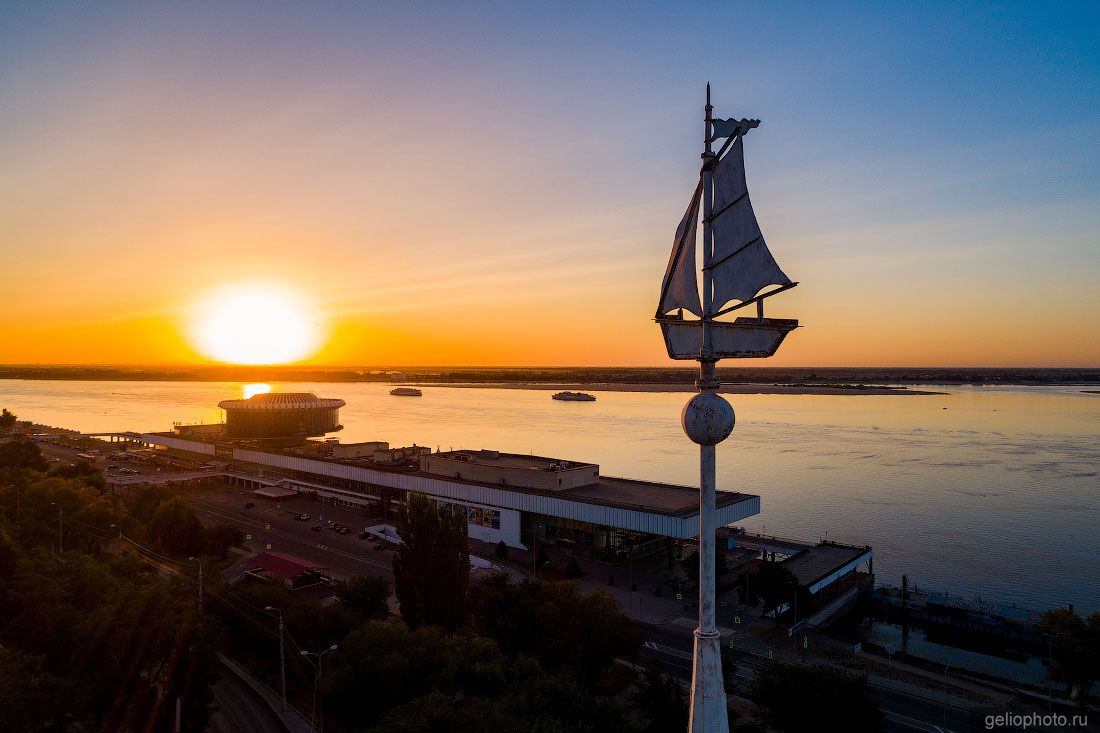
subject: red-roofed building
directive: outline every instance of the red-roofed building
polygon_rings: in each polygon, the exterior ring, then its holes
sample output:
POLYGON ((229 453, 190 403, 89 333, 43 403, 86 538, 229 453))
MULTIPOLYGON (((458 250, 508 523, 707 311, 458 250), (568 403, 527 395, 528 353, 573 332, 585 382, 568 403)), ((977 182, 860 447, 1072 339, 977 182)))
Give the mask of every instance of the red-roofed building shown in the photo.
POLYGON ((327 567, 293 555, 278 552, 266 551, 258 554, 249 561, 250 567, 249 573, 266 580, 280 581, 288 588, 295 588, 316 583, 327 577, 327 567))

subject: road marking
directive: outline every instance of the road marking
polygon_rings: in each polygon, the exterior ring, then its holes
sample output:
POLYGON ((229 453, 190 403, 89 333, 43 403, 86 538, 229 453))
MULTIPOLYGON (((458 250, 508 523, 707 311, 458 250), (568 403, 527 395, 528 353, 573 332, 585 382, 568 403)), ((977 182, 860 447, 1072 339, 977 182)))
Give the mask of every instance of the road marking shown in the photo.
POLYGON ((895 722, 912 729, 923 731, 926 733, 950 733, 950 731, 935 725, 902 714, 889 711, 884 711, 887 718, 895 722))

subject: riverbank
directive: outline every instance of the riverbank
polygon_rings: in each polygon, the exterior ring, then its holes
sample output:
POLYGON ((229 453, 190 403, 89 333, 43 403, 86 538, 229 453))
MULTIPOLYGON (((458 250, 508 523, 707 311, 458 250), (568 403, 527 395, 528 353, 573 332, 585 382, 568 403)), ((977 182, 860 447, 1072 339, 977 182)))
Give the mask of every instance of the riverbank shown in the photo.
MULTIPOLYGON (((531 383, 502 382, 453 383, 417 382, 415 386, 422 387, 508 389, 558 391, 564 390, 598 392, 688 393, 698 391, 694 384, 636 384, 614 383, 531 383)), ((864 385, 822 385, 744 384, 722 384, 719 391, 726 394, 772 394, 807 395, 946 395, 946 392, 919 390, 902 387, 864 385)))

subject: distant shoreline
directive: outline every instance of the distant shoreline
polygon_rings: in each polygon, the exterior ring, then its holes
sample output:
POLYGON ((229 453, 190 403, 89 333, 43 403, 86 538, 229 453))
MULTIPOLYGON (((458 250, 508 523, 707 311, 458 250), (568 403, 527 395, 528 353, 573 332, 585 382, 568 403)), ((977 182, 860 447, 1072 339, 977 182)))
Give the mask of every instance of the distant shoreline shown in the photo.
MULTIPOLYGON (((98 366, 10 364, 0 366, 0 380, 62 381, 283 383, 287 382, 405 384, 537 389, 588 388, 604 391, 664 392, 693 392, 698 368, 682 365, 659 367, 456 367, 378 366, 256 366, 204 364, 200 365, 98 366)), ((717 375, 727 393, 816 394, 932 394, 958 387, 1078 387, 1085 392, 1100 388, 1100 368, 931 368, 899 367, 776 367, 731 365, 719 366, 717 375)))
MULTIPOLYGON (((630 384, 608 383, 562 383, 558 384, 513 382, 487 383, 450 383, 408 382, 416 387, 515 389, 538 390, 562 390, 604 392, 685 393, 697 391, 693 384, 630 384)), ((723 384, 718 391, 728 394, 778 394, 801 395, 869 395, 873 396, 894 395, 947 395, 947 392, 916 390, 905 387, 858 385, 811 385, 723 384)))

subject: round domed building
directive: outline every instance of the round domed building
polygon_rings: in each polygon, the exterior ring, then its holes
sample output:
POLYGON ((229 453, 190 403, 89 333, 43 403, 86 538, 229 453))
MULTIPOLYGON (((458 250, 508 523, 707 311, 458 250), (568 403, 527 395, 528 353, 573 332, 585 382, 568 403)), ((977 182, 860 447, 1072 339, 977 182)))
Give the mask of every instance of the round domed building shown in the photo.
POLYGON ((320 398, 309 392, 273 392, 254 395, 247 399, 233 399, 220 401, 218 406, 226 411, 225 436, 231 439, 258 439, 269 438, 314 437, 342 429, 338 414, 339 408, 346 404, 344 400, 320 398))

